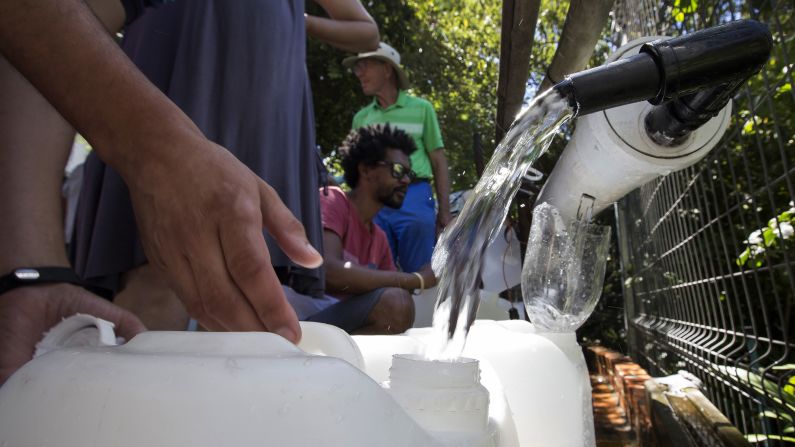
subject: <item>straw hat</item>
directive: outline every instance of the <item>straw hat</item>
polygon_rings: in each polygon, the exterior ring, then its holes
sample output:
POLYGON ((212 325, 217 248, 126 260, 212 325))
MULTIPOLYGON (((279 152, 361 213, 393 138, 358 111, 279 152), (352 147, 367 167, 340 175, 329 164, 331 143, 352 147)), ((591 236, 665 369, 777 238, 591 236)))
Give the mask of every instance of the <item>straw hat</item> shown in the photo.
POLYGON ((409 85, 408 79, 400 64, 400 54, 392 47, 380 41, 378 48, 374 51, 370 52, 360 53, 358 55, 349 57, 343 60, 342 64, 347 68, 352 68, 357 61, 367 58, 374 58, 391 64, 397 74, 398 82, 398 87, 403 90, 408 89, 409 85))

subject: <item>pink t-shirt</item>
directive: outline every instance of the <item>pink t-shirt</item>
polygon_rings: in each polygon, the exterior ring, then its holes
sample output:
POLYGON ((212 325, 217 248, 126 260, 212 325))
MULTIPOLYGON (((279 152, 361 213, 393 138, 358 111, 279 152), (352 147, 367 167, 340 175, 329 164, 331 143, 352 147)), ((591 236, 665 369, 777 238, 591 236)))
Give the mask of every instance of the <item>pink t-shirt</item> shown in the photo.
MULTIPOLYGON (((390 271, 396 270, 386 236, 383 230, 374 223, 366 226, 362 223, 354 206, 339 187, 328 187, 328 195, 324 195, 322 187, 320 193, 320 202, 322 223, 324 228, 333 232, 341 238, 343 245, 343 255, 344 261, 348 261, 367 268, 390 271)), ((341 299, 348 296, 340 296, 341 299)))

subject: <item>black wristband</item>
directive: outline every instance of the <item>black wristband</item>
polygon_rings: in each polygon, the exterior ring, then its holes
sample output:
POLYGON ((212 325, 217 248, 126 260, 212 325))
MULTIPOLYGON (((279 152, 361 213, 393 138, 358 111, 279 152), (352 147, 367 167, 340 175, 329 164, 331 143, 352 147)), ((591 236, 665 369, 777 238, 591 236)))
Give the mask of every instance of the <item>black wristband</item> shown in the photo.
POLYGON ((0 277, 0 294, 1 294, 19 287, 51 283, 68 283, 80 286, 84 286, 83 282, 74 271, 74 270, 68 267, 33 267, 31 268, 19 268, 4 276, 0 277))

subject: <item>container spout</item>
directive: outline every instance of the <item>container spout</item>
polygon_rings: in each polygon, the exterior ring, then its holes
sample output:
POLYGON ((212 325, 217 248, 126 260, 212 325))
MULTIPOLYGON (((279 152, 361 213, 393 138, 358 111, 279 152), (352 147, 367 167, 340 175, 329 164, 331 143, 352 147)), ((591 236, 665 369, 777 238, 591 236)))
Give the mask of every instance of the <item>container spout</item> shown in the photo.
POLYGON ((742 20, 710 28, 668 40, 659 40, 643 45, 639 54, 598 67, 571 75, 554 87, 558 92, 567 97, 579 116, 635 102, 646 100, 656 105, 718 86, 727 86, 695 102, 709 102, 712 109, 721 110, 712 100, 719 96, 727 102, 731 94, 720 93, 727 91, 732 92, 747 79, 761 68, 768 58, 772 47, 772 38, 766 26, 753 20, 742 20))

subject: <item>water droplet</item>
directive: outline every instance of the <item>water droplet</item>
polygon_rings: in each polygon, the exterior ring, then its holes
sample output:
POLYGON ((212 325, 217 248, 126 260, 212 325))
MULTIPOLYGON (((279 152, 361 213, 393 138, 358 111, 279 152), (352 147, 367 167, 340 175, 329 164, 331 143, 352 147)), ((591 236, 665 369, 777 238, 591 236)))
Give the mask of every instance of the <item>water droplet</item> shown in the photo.
POLYGON ((306 367, 310 367, 312 363, 312 358, 307 358, 303 363, 304 366, 306 367))
POLYGON ((284 404, 279 408, 278 413, 280 416, 284 416, 288 414, 290 410, 290 406, 288 404, 284 404))
POLYGON ((344 415, 340 415, 342 414, 336 416, 336 422, 339 423, 343 422, 344 420, 344 415))

